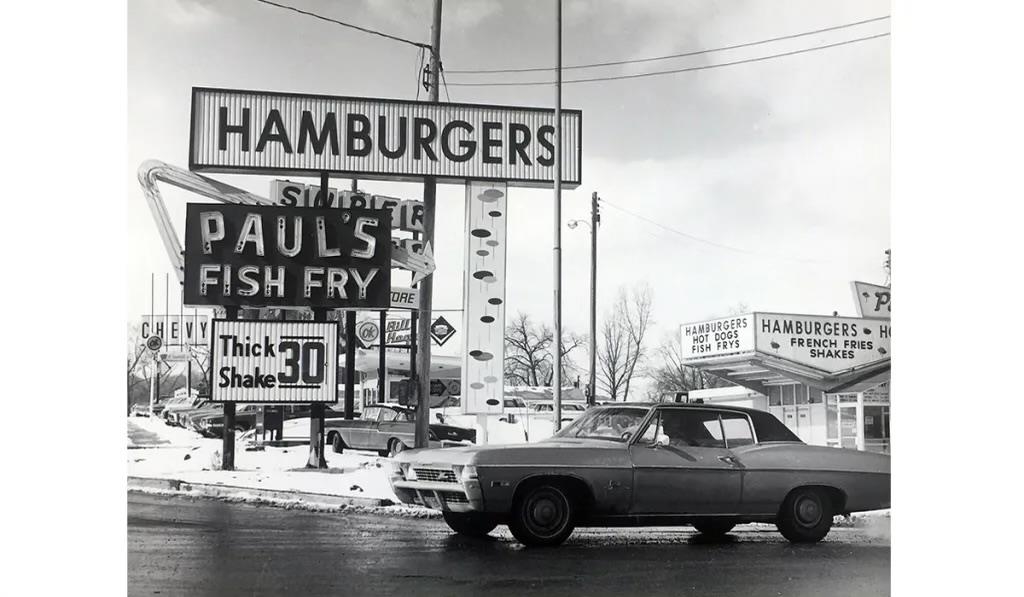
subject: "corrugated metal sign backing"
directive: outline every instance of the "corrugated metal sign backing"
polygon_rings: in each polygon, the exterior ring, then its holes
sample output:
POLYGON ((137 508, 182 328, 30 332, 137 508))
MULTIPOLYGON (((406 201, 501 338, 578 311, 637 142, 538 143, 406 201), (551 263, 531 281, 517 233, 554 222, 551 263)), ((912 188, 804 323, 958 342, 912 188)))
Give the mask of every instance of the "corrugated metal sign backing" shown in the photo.
POLYGON ((318 402, 337 402, 338 334, 338 322, 260 321, 228 320, 218 319, 214 321, 211 348, 212 401, 221 402, 305 403, 318 402), (265 387, 270 380, 273 376, 273 387, 265 387))
MULTIPOLYGON (((446 181, 486 180, 505 181, 514 186, 550 186, 554 178, 554 166, 541 166, 536 157, 552 157, 552 152, 542 146, 537 137, 541 126, 554 126, 554 110, 546 109, 460 104, 434 104, 410 101, 289 94, 253 91, 195 88, 193 92, 190 162, 191 170, 236 173, 311 175, 323 171, 358 174, 364 178, 416 179, 431 175, 446 181), (348 115, 361 115, 369 121, 372 149, 367 156, 349 155, 348 115), (459 119, 472 126, 472 134, 461 128, 454 129, 447 144, 456 155, 465 151, 460 142, 471 140, 477 144, 471 158, 461 161, 447 157, 441 148, 444 126, 459 119), (428 119, 436 125, 436 138, 428 144, 438 159, 430 159, 425 151, 415 152, 415 118, 428 119), (501 158, 499 163, 484 163, 483 122, 501 123, 491 136, 502 144, 488 153, 501 158), (529 165, 511 147, 511 124, 521 125, 530 132, 529 142, 522 146, 529 165), (330 123, 331 113, 337 140, 337 154, 329 141, 318 153, 309 133, 319 139, 325 122, 330 123), (401 129, 405 131, 405 151, 396 157, 385 156, 377 129, 382 118, 386 120, 383 146, 394 151, 400 147, 401 129), (312 126, 307 126, 304 139, 300 134, 303 118, 307 111, 312 126), (274 109, 280 114, 280 123, 269 117, 274 109), (259 148, 261 136, 267 141, 259 148), (399 126, 404 117, 406 127, 399 126)), ((562 110, 563 184, 572 189, 581 183, 582 112, 576 110, 562 110)), ((353 135, 356 150, 364 145, 361 139, 353 135)))

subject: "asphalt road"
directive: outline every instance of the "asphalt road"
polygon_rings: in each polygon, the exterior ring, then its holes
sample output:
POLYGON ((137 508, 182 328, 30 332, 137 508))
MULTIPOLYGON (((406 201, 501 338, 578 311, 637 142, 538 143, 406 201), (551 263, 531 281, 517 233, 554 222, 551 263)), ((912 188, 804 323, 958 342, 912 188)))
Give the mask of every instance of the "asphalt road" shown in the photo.
POLYGON ((442 521, 348 514, 328 514, 178 497, 165 497, 128 493, 128 595, 328 595, 349 596, 426 595, 449 596, 474 595, 601 595, 790 596, 889 595, 890 549, 888 537, 858 529, 834 529, 824 543, 795 547, 768 529, 746 527, 713 544, 702 540, 690 529, 578 529, 561 548, 525 549, 501 526, 489 540, 472 540, 452 534, 442 521))

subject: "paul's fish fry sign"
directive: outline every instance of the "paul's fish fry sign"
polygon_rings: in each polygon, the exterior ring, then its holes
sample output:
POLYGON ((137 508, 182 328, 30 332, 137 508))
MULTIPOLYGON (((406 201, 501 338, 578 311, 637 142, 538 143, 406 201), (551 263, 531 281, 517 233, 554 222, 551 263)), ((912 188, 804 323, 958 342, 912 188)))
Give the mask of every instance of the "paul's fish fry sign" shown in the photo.
POLYGON ((211 204, 188 204, 187 209, 185 239, 185 304, 206 305, 386 309, 390 303, 391 244, 390 210, 323 209, 211 204))

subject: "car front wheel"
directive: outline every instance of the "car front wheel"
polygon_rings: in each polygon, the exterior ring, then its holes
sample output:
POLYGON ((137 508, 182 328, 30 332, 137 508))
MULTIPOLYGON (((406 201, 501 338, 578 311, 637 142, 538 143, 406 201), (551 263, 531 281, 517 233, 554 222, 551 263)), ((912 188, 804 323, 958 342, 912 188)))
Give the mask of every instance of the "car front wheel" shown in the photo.
POLYGON ((724 535, 734 528, 735 523, 727 519, 712 518, 705 520, 701 520, 693 523, 693 527, 703 535, 715 537, 724 535))
POLYGON ((816 488, 799 488, 790 493, 784 501, 777 520, 776 525, 781 534, 789 541, 795 543, 812 543, 817 542, 824 538, 830 530, 834 514, 832 503, 829 497, 823 490, 816 488))
POLYGON ((558 485, 542 484, 527 490, 515 503, 509 524, 509 528, 514 537, 526 546, 555 546, 561 544, 574 531, 574 506, 569 494, 558 485))
POLYGON ((443 511, 443 517, 448 526, 454 531, 459 534, 471 537, 482 537, 486 536, 497 526, 497 522, 493 517, 477 512, 462 513, 443 511))

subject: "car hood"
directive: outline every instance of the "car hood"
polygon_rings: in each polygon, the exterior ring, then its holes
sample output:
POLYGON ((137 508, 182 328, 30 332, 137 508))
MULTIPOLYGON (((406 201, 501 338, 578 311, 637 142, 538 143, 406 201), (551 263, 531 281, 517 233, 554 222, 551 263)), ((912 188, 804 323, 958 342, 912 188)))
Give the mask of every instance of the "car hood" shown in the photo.
POLYGON ((598 464, 606 460, 610 463, 620 461, 619 455, 626 455, 626 445, 621 442, 603 440, 583 439, 553 438, 535 443, 508 444, 434 449, 417 449, 403 451, 395 457, 396 461, 422 465, 433 464, 443 465, 532 464, 542 465, 555 464, 570 464, 580 462, 585 459, 587 463, 598 464))

